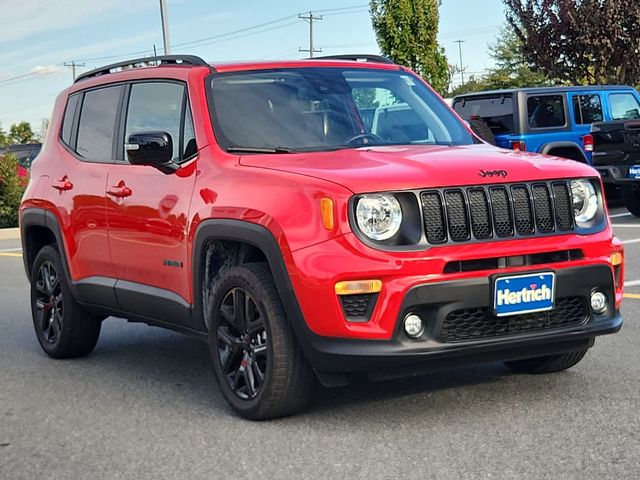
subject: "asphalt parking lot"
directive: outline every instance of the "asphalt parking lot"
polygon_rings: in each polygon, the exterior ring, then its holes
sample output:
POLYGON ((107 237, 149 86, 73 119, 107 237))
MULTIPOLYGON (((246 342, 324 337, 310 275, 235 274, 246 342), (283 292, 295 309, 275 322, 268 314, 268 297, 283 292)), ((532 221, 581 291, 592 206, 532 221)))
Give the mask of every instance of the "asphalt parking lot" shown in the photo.
POLYGON ((625 242, 627 291, 623 311, 626 322, 620 334, 599 338, 587 357, 571 371, 545 376, 515 375, 499 364, 445 372, 380 384, 363 383, 347 388, 328 390, 318 389, 309 412, 290 418, 260 423, 245 421, 231 414, 215 383, 205 344, 181 335, 112 318, 105 323, 96 352, 83 360, 55 361, 44 356, 33 333, 28 303, 28 287, 17 240, 0 240, 0 479, 74 479, 133 478, 137 479, 316 478, 551 478, 639 478, 640 460, 640 221, 616 207, 611 212, 616 234, 625 242))

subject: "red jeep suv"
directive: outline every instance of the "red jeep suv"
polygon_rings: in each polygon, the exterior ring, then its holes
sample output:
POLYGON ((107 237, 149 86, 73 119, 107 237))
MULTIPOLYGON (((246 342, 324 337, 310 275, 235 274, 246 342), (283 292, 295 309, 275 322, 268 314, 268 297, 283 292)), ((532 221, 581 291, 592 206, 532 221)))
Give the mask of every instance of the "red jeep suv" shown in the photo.
POLYGON ((463 365, 499 361, 522 373, 556 372, 577 364, 593 344, 596 336, 619 331, 623 280, 623 245, 612 235, 598 174, 586 164, 500 149, 484 144, 419 76, 381 56, 339 57, 280 62, 209 64, 194 56, 164 56, 115 64, 83 74, 58 97, 45 145, 33 169, 20 211, 25 268, 31 284, 31 306, 37 339, 47 354, 60 359, 86 355, 96 346, 103 318, 114 316, 190 334, 208 343, 217 380, 229 404, 241 415, 256 420, 291 414, 307 404, 315 378, 327 386, 345 385, 360 374, 376 380, 463 365))

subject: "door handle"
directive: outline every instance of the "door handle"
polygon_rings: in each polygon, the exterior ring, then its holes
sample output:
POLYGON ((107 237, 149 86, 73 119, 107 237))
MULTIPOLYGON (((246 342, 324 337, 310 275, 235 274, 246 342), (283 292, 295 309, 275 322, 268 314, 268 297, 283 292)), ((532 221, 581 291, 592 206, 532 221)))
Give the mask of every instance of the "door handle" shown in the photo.
POLYGON ((73 188, 73 184, 69 181, 68 176, 66 176, 66 175, 51 186, 55 189, 56 189, 61 192, 70 190, 73 188))
POLYGON ((112 186, 111 189, 107 190, 107 194, 114 197, 118 198, 122 198, 127 197, 132 195, 132 190, 128 187, 126 185, 124 181, 120 181, 117 186, 112 186))

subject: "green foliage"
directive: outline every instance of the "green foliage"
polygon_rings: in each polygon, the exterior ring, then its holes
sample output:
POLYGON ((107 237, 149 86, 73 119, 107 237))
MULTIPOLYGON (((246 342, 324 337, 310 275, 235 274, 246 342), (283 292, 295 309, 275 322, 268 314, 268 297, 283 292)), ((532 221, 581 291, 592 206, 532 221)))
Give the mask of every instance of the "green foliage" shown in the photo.
POLYGON ((358 109, 369 108, 378 108, 380 105, 377 99, 377 93, 376 89, 372 88, 353 88, 352 93, 353 97, 358 109))
POLYGON ((18 225, 18 211, 22 196, 24 192, 24 180, 17 175, 18 161, 14 155, 9 154, 0 157, 0 228, 15 227, 18 225))
POLYGON ((36 136, 33 131, 31 127, 30 123, 24 121, 19 123, 11 125, 8 136, 11 143, 16 144, 21 144, 34 143, 36 140, 36 136))
POLYGON ((521 40, 524 57, 534 68, 547 76, 569 84, 627 84, 634 85, 640 83, 640 2, 627 0, 504 0, 507 20, 521 40))
POLYGON ((7 146, 9 142, 6 134, 2 128, 1 124, 0 127, 0 148, 7 146))
POLYGON ((450 78, 450 71, 444 51, 437 43, 437 36, 439 20, 438 0, 370 0, 370 7, 373 26, 381 52, 397 63, 409 67, 418 73, 436 90, 443 95, 448 89, 450 78))
POLYGON ((453 90, 450 95, 454 96, 459 94, 472 92, 513 88, 544 86, 554 84, 544 74, 531 68, 523 53, 523 45, 522 41, 511 27, 505 27, 494 45, 490 46, 491 56, 495 63, 495 67, 489 70, 487 74, 481 77, 471 77, 469 81, 453 90))

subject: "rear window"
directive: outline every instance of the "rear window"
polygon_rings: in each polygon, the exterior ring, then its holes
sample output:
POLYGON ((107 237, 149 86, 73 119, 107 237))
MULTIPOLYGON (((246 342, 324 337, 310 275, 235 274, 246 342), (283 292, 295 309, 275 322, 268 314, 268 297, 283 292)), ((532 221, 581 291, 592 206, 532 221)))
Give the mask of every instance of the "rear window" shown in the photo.
POLYGON ((573 98, 573 107, 575 123, 578 124, 590 124, 595 122, 599 122, 603 120, 603 114, 600 96, 596 94, 590 95, 575 95, 573 98))
POLYGON ((564 104, 562 95, 534 95, 527 98, 527 110, 528 120, 530 128, 534 129, 553 128, 566 126, 564 104))
POLYGON ((458 99, 453 103, 453 108, 463 119, 468 120, 474 118, 478 118, 485 122, 491 129, 494 134, 503 134, 514 133, 514 121, 513 100, 511 95, 500 95, 500 96, 473 98, 464 98, 458 99))
POLYGON ((622 94, 611 94, 609 97, 611 108, 612 119, 615 120, 640 119, 640 107, 635 96, 629 93, 624 93, 622 94))

